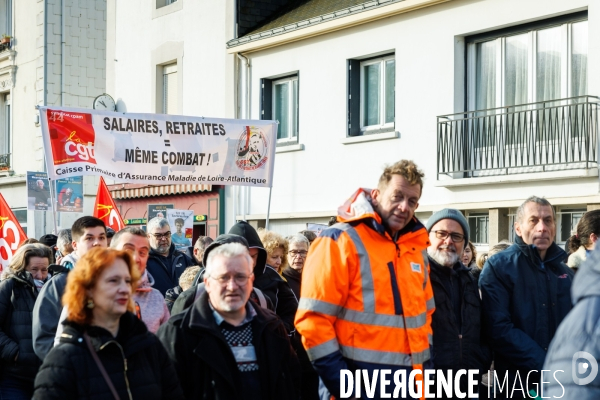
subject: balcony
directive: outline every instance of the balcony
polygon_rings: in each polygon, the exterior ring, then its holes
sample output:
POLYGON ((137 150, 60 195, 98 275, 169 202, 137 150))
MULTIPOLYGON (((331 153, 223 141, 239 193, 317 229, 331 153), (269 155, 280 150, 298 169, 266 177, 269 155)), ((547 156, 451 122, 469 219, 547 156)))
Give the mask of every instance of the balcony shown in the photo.
POLYGON ((437 117, 437 169, 438 181, 444 175, 453 178, 465 178, 574 169, 589 169, 598 167, 598 109, 600 98, 595 96, 581 96, 570 98, 452 114, 437 117))

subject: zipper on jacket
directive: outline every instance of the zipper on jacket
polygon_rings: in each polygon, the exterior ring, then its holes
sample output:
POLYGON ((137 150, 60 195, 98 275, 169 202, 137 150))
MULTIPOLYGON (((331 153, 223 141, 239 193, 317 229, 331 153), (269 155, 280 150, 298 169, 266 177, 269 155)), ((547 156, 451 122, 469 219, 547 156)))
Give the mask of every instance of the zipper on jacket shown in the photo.
POLYGON ((127 374, 127 360, 125 356, 124 351, 122 347, 118 342, 114 340, 110 340, 104 344, 99 348, 99 350, 103 350, 108 345, 112 343, 114 343, 119 349, 123 358, 124 364, 124 376, 129 400, 133 400, 132 394, 130 390, 130 386, 127 374))

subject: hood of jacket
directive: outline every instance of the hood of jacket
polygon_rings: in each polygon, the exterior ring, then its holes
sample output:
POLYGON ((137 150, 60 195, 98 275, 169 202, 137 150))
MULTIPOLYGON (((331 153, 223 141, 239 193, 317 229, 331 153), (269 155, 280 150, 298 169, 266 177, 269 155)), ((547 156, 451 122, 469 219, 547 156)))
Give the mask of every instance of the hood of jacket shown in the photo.
POLYGON ((266 268, 267 252, 255 229, 245 221, 241 221, 232 226, 232 227, 228 233, 230 234, 242 236, 247 242, 249 248, 255 248, 259 250, 258 256, 254 271, 256 277, 263 274, 266 268))
POLYGON ((209 253, 216 248, 224 244, 231 243, 239 243, 249 248, 248 241, 242 236, 237 234, 233 234, 223 234, 218 236, 205 250, 203 257, 203 265, 206 265, 208 256, 209 253))
POLYGON ((583 299, 590 296, 600 296, 600 248, 596 248, 593 252, 589 254, 586 260, 580 266, 575 276, 571 290, 573 302, 574 304, 583 299))
POLYGON ((150 292, 155 282, 154 279, 150 273, 149 273, 146 269, 140 279, 138 286, 135 291, 144 292, 150 292))
MULTIPOLYGON (((374 230, 384 236, 390 236, 386 231, 381 218, 379 214, 375 211, 371 202, 371 189, 365 188, 360 188, 341 206, 338 209, 338 222, 351 223, 357 221, 361 221, 367 224, 374 230)), ((430 246, 429 236, 425 227, 417 218, 413 216, 412 220, 401 230, 397 232, 393 240, 397 242, 401 242, 405 240, 417 240, 419 244, 425 247, 430 246)))
MULTIPOLYGON (((22 284, 30 286, 35 288, 34 280, 30 272, 23 270, 16 273, 11 268, 7 268, 2 272, 1 279, 3 281, 9 279, 13 279, 22 284)), ((49 279, 47 277, 46 281, 49 279)))
POLYGON ((60 264, 64 266, 67 265, 67 262, 72 264, 71 265, 74 267, 79 259, 79 258, 75 253, 74 251, 69 254, 63 257, 60 264))

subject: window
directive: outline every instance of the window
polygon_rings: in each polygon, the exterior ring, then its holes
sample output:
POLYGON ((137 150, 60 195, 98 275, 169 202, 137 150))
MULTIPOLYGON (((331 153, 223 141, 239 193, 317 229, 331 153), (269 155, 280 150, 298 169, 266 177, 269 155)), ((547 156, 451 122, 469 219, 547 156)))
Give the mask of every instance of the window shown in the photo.
POLYGON ((156 8, 159 8, 170 5, 177 2, 177 0, 156 0, 156 8))
POLYGON ((479 110, 566 98, 586 95, 588 90, 587 75, 588 31, 587 13, 546 21, 545 25, 538 23, 534 26, 515 28, 497 35, 489 34, 483 37, 468 38, 468 106, 470 110, 479 110))
POLYGON ((5 11, 0 13, 3 17, 0 20, 0 33, 10 35, 12 35, 12 0, 0 0, 0 9, 5 11))
POLYGON ((10 152, 11 142, 10 144, 11 128, 11 115, 10 94, 0 94, 0 170, 6 170, 10 168, 10 152))
POLYGON ((163 67, 163 114, 178 114, 178 106, 177 102, 178 98, 178 89, 177 68, 177 64, 173 63, 163 67))
POLYGON ((561 209, 557 214, 556 241, 558 243, 565 243, 575 230, 576 230, 578 222, 587 211, 587 209, 561 209))
POLYGON ((469 225, 469 238, 472 243, 477 244, 487 244, 489 241, 488 229, 489 225, 489 214, 485 213, 471 213, 467 218, 469 225))
POLYGON ((16 217, 19 224, 22 228, 26 235, 28 235, 27 228, 27 209, 12 209, 12 210, 16 217))
POLYGON ((356 136, 364 134, 386 132, 395 130, 395 55, 389 55, 365 60, 348 60, 348 136, 356 136))
POLYGON ((299 80, 298 73, 290 76, 274 79, 261 79, 261 119, 266 120, 275 120, 279 121, 277 135, 277 143, 280 144, 298 143, 299 85, 299 80))

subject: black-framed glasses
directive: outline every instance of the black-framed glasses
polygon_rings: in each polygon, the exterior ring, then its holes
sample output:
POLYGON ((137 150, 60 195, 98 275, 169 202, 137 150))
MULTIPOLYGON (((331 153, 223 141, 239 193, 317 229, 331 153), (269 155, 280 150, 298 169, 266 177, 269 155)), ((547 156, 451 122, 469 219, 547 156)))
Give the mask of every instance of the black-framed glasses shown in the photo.
POLYGON ((440 230, 435 230, 437 231, 433 231, 438 239, 445 240, 449 237, 451 238, 454 243, 459 243, 463 241, 464 241, 465 237, 464 235, 457 233, 453 232, 451 233, 446 231, 440 230))
POLYGON ((162 233, 150 233, 150 235, 154 236, 155 239, 159 240, 163 239, 167 239, 171 237, 171 232, 169 231, 166 232, 161 234, 162 233))
POLYGON ((222 275, 218 277, 214 277, 209 275, 209 277, 217 281, 222 285, 225 286, 229 283, 231 279, 239 286, 245 286, 248 282, 249 278, 254 274, 252 273, 249 275, 238 274, 232 277, 233 276, 227 275, 222 275))
POLYGON ((296 257, 297 256, 305 258, 307 255, 308 251, 301 251, 295 250, 291 250, 288 252, 292 257, 296 257))

